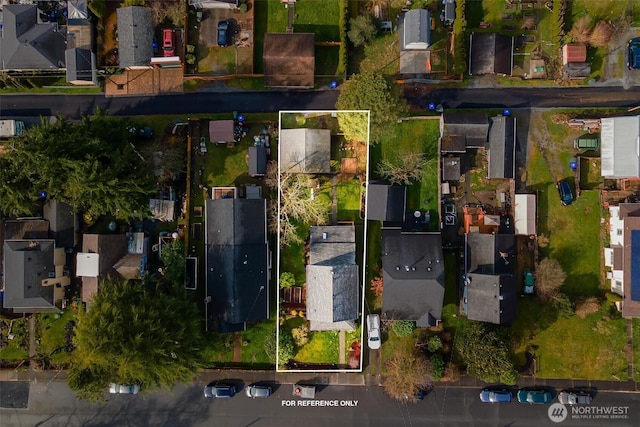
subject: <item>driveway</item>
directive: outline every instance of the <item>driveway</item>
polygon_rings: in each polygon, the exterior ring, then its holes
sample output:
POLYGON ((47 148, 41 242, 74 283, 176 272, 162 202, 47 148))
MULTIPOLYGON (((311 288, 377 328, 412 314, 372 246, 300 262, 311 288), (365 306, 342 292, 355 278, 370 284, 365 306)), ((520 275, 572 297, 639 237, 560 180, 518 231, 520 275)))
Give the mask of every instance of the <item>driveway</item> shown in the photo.
POLYGON ((601 84, 605 86, 611 86, 616 85, 621 86, 626 89, 636 86, 640 86, 640 70, 628 70, 627 65, 628 57, 627 44, 630 39, 640 36, 640 27, 632 27, 625 31, 614 35, 609 43, 609 51, 605 59, 606 63, 601 84))

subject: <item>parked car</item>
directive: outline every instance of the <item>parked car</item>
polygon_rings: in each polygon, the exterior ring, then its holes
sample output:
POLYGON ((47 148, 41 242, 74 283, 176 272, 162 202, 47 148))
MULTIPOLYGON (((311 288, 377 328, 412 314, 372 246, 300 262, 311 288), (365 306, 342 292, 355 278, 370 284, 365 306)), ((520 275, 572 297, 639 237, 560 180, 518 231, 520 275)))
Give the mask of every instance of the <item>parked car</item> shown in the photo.
POLYGON ((229 41, 228 33, 229 31, 229 21, 225 20, 226 21, 220 21, 218 24, 217 39, 217 43, 219 47, 224 47, 228 45, 229 41))
POLYGON ((134 395, 139 393, 141 388, 138 384, 130 385, 124 385, 112 383, 109 386, 109 393, 114 394, 129 394, 134 395))
POLYGON ((271 394, 271 387, 263 385, 251 384, 246 389, 246 393, 247 397, 254 398, 268 398, 271 394))
POLYGON ((598 150, 600 147, 600 138, 596 137, 590 137, 592 136, 586 137, 575 138, 574 142, 574 148, 581 150, 598 150))
POLYGON ((632 38, 628 43, 628 60, 627 65, 629 70, 635 70, 640 69, 640 38, 632 38))
POLYGON ((573 202, 574 198, 571 188, 569 184, 566 180, 562 180, 557 182, 557 187, 560 197, 562 205, 567 206, 573 202))
POLYGON ((535 280, 534 275, 531 269, 525 269, 523 272, 523 284, 522 293, 525 295, 533 295, 535 292, 535 280))
POLYGON ((492 389, 486 388, 481 391, 479 395, 480 399, 483 403, 508 403, 512 401, 512 395, 510 391, 506 389, 492 389))
POLYGON ((175 56, 175 31, 172 29, 163 29, 163 56, 168 57, 175 56))
POLYGON ((518 402, 522 403, 535 404, 549 404, 553 400, 553 396, 551 392, 547 390, 541 389, 536 389, 524 388, 519 390, 517 394, 517 398, 518 402))
POLYGON ((558 399, 560 403, 570 405, 587 405, 591 404, 592 399, 592 395, 588 391, 580 390, 564 390, 558 394, 558 399))
POLYGON ((217 384, 213 383, 208 385, 204 388, 204 397, 209 398, 229 398, 234 396, 236 392, 235 386, 226 384, 217 384))
POLYGON ((368 336, 368 344, 369 348, 374 350, 379 349, 381 345, 380 324, 380 319, 378 314, 371 314, 366 317, 368 336))

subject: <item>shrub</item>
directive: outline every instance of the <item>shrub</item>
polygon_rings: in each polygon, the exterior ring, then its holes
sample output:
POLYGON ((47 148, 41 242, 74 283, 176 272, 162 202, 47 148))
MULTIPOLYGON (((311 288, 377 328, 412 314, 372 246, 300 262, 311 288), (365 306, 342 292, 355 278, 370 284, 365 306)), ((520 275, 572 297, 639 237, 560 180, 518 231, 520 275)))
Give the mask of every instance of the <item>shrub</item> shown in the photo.
POLYGON ((92 0, 88 3, 88 7, 94 15, 98 18, 103 18, 106 13, 106 1, 104 0, 92 0))
POLYGON ((392 325, 392 329, 398 337, 407 337, 412 335, 416 327, 414 322, 410 321, 394 321, 392 325))
POLYGON ((444 374, 444 370, 445 366, 443 358, 441 354, 433 354, 430 359, 431 360, 432 376, 434 381, 438 381, 442 379, 444 374))
POLYGON ((347 34, 350 41, 356 47, 369 44, 374 39, 377 34, 378 30, 375 23, 370 15, 361 15, 354 18, 350 19, 349 24, 350 28, 347 34))
POLYGON ((619 295, 615 293, 611 292, 606 292, 605 295, 607 301, 615 303, 615 302, 619 302, 623 300, 623 298, 619 295))
POLYGON ((294 273, 286 272, 282 272, 280 276, 280 287, 285 288, 290 288, 295 286, 295 278, 293 274, 294 273))
POLYGON ((305 325, 292 329, 292 335, 293 339, 295 342, 296 346, 301 347, 307 344, 309 340, 308 333, 309 335, 309 328, 305 325))
POLYGON ((274 330, 273 333, 267 334, 263 345, 265 353, 266 353, 269 359, 274 364, 276 360, 276 334, 274 330))
POLYGON ((189 43, 186 47, 187 54, 188 53, 189 53, 193 54, 195 51, 195 46, 190 44, 189 43))
POLYGON ((441 349, 443 344, 439 336, 432 336, 427 342, 427 350, 432 353, 434 353, 441 349))
POLYGON ((383 278, 379 276, 371 280, 371 290, 374 294, 377 297, 381 297, 383 294, 383 278))
POLYGON ((241 3, 239 7, 239 11, 242 13, 246 13, 248 9, 246 4, 245 3, 241 3))
POLYGON ((293 338, 290 334, 282 330, 281 329, 279 337, 278 358, 279 365, 285 365, 293 358, 295 351, 295 346, 293 338))

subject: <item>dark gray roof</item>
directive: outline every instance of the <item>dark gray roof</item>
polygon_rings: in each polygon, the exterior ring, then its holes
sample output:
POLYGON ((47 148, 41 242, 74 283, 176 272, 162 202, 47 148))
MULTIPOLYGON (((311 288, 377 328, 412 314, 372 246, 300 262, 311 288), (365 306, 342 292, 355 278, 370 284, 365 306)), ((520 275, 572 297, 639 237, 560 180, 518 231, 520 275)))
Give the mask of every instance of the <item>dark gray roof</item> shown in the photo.
POLYGON ((207 295, 212 297, 212 302, 209 306, 209 312, 213 311, 218 328, 224 330, 227 325, 241 324, 247 322, 258 322, 268 318, 268 273, 267 262, 268 254, 266 220, 266 201, 262 199, 220 199, 205 201, 206 242, 206 277, 207 295))
POLYGON ((516 133, 516 121, 514 117, 497 116, 493 118, 489 133, 489 148, 488 152, 489 162, 488 178, 515 178, 515 155, 516 133))
POLYGON ((330 130, 326 129, 314 129, 300 128, 298 129, 281 129, 280 134, 279 146, 280 154, 280 166, 283 171, 294 173, 328 173, 331 171, 330 164, 331 152, 330 154, 331 139, 330 130))
POLYGON ((310 245, 309 264, 316 265, 334 266, 339 265, 352 265, 356 263, 355 252, 356 248, 355 241, 355 226, 312 226, 310 229, 310 245))
POLYGON ((42 286, 41 281, 48 278, 50 273, 55 274, 54 258, 55 254, 55 241, 51 239, 44 240, 8 240, 4 242, 4 298, 4 308, 11 308, 20 312, 58 311, 54 304, 54 286, 42 286))
POLYGON ((249 174, 251 176, 263 176, 266 174, 267 164, 267 157, 266 148, 263 144, 259 146, 250 146, 248 152, 249 174))
POLYGON ((515 274, 516 254, 515 234, 493 234, 469 233, 465 235, 465 257, 466 273, 505 274, 515 274))
POLYGON ((467 317, 471 320, 486 322, 497 324, 505 324, 514 321, 516 317, 516 310, 518 294, 515 276, 511 275, 494 275, 469 273, 467 276, 467 317))
POLYGON ((568 63, 563 66, 563 78, 568 79, 576 78, 577 79, 588 78, 591 74, 591 64, 588 62, 581 62, 579 63, 568 63))
POLYGON ((406 206, 406 186, 393 185, 383 182, 373 181, 369 183, 367 190, 367 219, 372 220, 395 222, 404 222, 406 206))
POLYGON ((49 200, 43 207, 43 218, 49 221, 49 237, 55 239, 57 247, 72 248, 75 246, 75 237, 77 218, 71 206, 63 202, 59 202, 55 200, 49 200))
POLYGON ((427 233, 403 232, 398 228, 382 228, 382 261, 384 286, 382 312, 389 318, 416 321, 419 327, 434 326, 441 318, 444 293, 444 267, 441 237, 440 233, 427 233))
POLYGON ((511 75, 513 67, 513 54, 514 40, 512 36, 493 33, 472 33, 470 37, 470 54, 469 75, 499 74, 511 75))
POLYGON ((94 53, 87 49, 79 49, 68 49, 65 53, 67 69, 66 73, 66 77, 67 82, 82 81, 89 82, 95 84, 97 83, 96 66, 96 57, 94 53))
MULTIPOLYGON (((325 324, 353 320, 357 319, 359 310, 358 299, 358 269, 355 256, 355 226, 313 226, 310 230, 309 264, 306 268, 307 292, 306 304, 307 308, 307 319, 312 321, 312 331, 316 322, 323 322, 322 330, 331 329, 325 324)), ((343 325, 335 325, 334 329, 340 329, 343 325)))
POLYGON ((461 174, 461 157, 443 157, 443 169, 442 173, 443 175, 442 179, 445 181, 459 181, 461 174))
POLYGON ((442 117, 442 152, 465 152, 467 148, 484 148, 488 140, 489 128, 490 123, 487 115, 483 113, 444 113, 442 117))
POLYGON ((118 43, 119 67, 124 68, 135 66, 148 66, 153 55, 153 31, 151 14, 151 10, 147 7, 135 6, 131 6, 117 9, 118 43))
POLYGON ((0 46, 0 56, 3 70, 36 70, 65 68, 65 52, 66 46, 65 39, 66 29, 54 23, 37 23, 37 5, 10 4, 3 7, 3 19, 2 36, 0 46))

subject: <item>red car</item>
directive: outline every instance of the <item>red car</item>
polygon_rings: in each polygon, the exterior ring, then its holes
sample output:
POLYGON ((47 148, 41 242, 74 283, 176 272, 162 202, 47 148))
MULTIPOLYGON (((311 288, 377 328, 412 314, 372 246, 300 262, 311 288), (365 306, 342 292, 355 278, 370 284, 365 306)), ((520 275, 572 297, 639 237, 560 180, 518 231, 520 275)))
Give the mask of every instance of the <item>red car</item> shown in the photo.
POLYGON ((163 53, 164 57, 168 57, 175 56, 175 31, 172 29, 163 29, 163 53))

